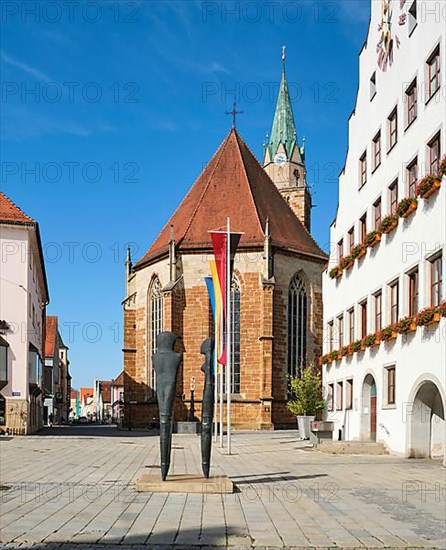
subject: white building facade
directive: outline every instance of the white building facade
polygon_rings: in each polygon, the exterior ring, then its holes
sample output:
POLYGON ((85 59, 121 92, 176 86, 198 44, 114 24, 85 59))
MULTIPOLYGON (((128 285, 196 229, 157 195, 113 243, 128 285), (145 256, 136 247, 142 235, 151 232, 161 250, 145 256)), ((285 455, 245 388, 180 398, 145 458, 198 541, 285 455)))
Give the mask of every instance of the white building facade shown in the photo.
POLYGON ((45 313, 49 298, 44 262, 38 224, 24 213, 0 191, 0 244, 1 258, 0 281, 0 431, 17 435, 34 433, 43 427, 43 396, 42 365, 44 350, 45 313))
POLYGON ((327 419, 335 421, 334 439, 379 441, 393 454, 410 457, 445 457, 445 417, 446 336, 444 267, 446 223, 445 131, 446 123, 446 6, 444 2, 413 0, 373 0, 368 37, 359 57, 359 86, 355 108, 349 120, 349 143, 346 163, 339 179, 339 205, 331 230, 331 254, 323 285, 324 311, 324 336, 323 376, 327 402, 327 419))

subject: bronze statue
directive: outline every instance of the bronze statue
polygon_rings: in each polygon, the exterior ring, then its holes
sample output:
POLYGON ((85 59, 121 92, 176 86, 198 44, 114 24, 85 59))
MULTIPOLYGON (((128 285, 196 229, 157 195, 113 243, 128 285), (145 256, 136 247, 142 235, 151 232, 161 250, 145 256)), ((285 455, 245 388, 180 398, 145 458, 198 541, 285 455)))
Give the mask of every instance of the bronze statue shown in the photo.
POLYGON ((201 369, 205 374, 202 407, 201 447, 202 461, 202 468, 204 477, 209 479, 212 438, 212 430, 214 403, 214 373, 213 362, 214 338, 207 338, 203 343, 201 347, 201 353, 206 357, 201 369))
POLYGON ((160 423, 160 442, 161 464, 161 471, 162 481, 166 480, 170 465, 171 447, 173 420, 173 410, 176 392, 176 379, 178 371, 182 358, 182 354, 173 351, 176 338, 175 334, 171 332, 162 332, 157 335, 157 351, 152 357, 152 364, 155 369, 156 375, 156 390, 159 409, 160 423))

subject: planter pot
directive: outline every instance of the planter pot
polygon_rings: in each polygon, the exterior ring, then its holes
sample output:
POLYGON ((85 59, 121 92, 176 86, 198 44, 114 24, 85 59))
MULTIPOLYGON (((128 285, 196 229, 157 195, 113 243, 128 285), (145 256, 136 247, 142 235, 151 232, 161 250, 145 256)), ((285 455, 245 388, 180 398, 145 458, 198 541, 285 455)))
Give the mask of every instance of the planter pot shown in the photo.
POLYGON ((311 422, 314 421, 315 417, 314 415, 312 416, 297 416, 297 421, 299 433, 299 435, 301 439, 309 439, 310 437, 311 426, 311 422))
POLYGON ((388 234, 390 233, 397 227, 398 223, 396 220, 389 225, 387 229, 383 229, 382 232, 386 234, 388 234))
POLYGON ((437 179, 436 179, 431 187, 425 194, 421 196, 423 199, 427 199, 439 189, 441 185, 441 180, 437 179))
POLYGON ((413 201, 406 212, 404 213, 402 217, 404 218, 408 218, 417 208, 418 205, 416 201, 413 201))
POLYGON ((425 324, 425 326, 428 326, 439 322, 441 318, 441 317, 440 313, 434 313, 434 315, 431 321, 425 324))
POLYGON ((367 252, 366 248, 365 248, 361 250, 357 257, 358 260, 365 256, 367 252))
POLYGON ((412 332, 416 331, 417 327, 416 323, 414 322, 413 321, 410 325, 409 330, 408 332, 412 332))
POLYGON ((348 272, 352 267, 353 267, 354 263, 355 262, 350 262, 352 263, 347 264, 345 267, 348 272))
POLYGON ((375 237, 374 241, 371 242, 369 246, 371 248, 375 247, 381 240, 381 235, 375 235, 375 237))

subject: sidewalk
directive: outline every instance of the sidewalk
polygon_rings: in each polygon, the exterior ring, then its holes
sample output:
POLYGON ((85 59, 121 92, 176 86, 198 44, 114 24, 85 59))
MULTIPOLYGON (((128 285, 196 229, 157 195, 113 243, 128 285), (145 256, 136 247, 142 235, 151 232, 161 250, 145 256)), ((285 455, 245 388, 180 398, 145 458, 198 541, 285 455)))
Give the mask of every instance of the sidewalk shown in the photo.
MULTIPOLYGON (((243 548, 446 548, 445 526, 446 510, 446 471, 438 462, 400 459, 388 456, 332 456, 310 449, 297 440, 295 432, 235 433, 233 437, 233 456, 228 456, 214 446, 212 475, 227 474, 240 490, 234 495, 199 495, 134 493, 133 484, 141 474, 159 472, 158 438, 145 433, 119 432, 113 427, 68 427, 44 430, 45 435, 5 438, 0 441, 2 490, 1 539, 6 548, 91 548, 144 548, 192 548, 213 546, 243 548)), ((200 473, 200 440, 197 436, 175 435, 173 442, 173 465, 171 473, 200 473)))

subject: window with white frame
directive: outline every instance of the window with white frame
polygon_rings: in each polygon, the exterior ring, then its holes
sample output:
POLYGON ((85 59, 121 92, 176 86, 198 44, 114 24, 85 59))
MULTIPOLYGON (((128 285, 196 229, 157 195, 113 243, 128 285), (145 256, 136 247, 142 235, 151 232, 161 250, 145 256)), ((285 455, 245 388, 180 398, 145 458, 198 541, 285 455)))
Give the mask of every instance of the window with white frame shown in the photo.
POLYGON ((430 297, 431 307, 435 307, 439 305, 442 301, 442 255, 440 254, 429 260, 430 266, 430 297))
POLYGON ((373 170, 376 170, 381 163, 381 131, 379 131, 375 136, 373 139, 372 145, 373 153, 373 170))
POLYGON ((439 90, 440 86, 440 46, 438 45, 433 52, 429 58, 427 62, 427 100, 431 99, 435 93, 439 90))
POLYGON ((388 151, 390 151, 396 144, 398 140, 398 125, 397 106, 391 113, 388 118, 388 151))
POLYGON ((417 79, 415 78, 406 90, 405 94, 406 110, 406 128, 410 126, 414 122, 417 117, 417 79))
POLYGON ((338 381, 336 385, 336 410, 342 410, 343 408, 343 383, 342 381, 338 381))

